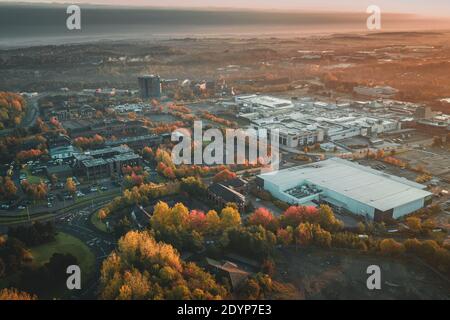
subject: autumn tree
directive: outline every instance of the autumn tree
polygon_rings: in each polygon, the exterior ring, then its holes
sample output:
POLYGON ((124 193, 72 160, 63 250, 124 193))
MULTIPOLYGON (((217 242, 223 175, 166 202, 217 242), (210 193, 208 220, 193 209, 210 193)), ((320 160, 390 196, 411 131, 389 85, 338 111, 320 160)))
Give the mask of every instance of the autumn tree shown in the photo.
POLYGON ((436 228, 437 228, 437 222, 432 219, 426 219, 422 224, 422 229, 430 231, 436 228))
POLYGON ((107 209, 100 209, 98 212, 98 218, 101 220, 105 220, 107 218, 108 214, 107 209))
POLYGON ((220 218, 218 214, 215 210, 210 210, 206 215, 205 220, 206 218, 207 230, 207 234, 217 234, 221 231, 220 228, 220 218))
POLYGON ((69 177, 66 181, 66 188, 68 192, 72 194, 72 195, 76 193, 77 189, 76 183, 74 182, 73 178, 69 177))
POLYGON ((318 224, 319 225, 326 230, 334 232, 339 230, 343 228, 343 223, 335 217, 334 213, 330 207, 326 205, 321 205, 318 210, 316 207, 293 206, 289 207, 280 218, 281 225, 284 227, 289 226, 296 228, 299 224, 304 223, 318 224))
POLYGON ((310 206, 307 207, 303 206, 290 206, 284 213, 281 217, 281 222, 283 226, 290 226, 296 228, 300 223, 305 222, 312 222, 318 218, 318 209, 314 207, 310 206))
POLYGON ((319 225, 314 225, 313 228, 313 237, 315 245, 317 245, 321 247, 327 248, 331 247, 332 240, 332 236, 330 232, 326 230, 322 229, 323 228, 319 225))
POLYGON ((223 182, 237 178, 237 175, 233 172, 228 169, 226 169, 218 173, 214 176, 213 181, 217 183, 223 182))
POLYGON ((217 235, 222 233, 227 230, 238 227, 242 221, 239 213, 235 208, 229 207, 224 208, 219 215, 214 211, 210 211, 206 213, 196 210, 189 211, 189 209, 181 203, 176 204, 173 208, 164 202, 159 202, 154 208, 153 215, 151 219, 151 227, 155 234, 158 240, 161 240, 171 244, 178 248, 188 248, 195 249, 202 245, 204 235, 217 235))
POLYGON ((21 123, 26 111, 26 103, 24 99, 19 95, 14 93, 8 92, 0 92, 0 129, 13 128, 17 126, 21 123))
POLYGON ((323 228, 329 231, 331 231, 335 232, 340 230, 344 227, 343 222, 337 219, 332 209, 327 205, 321 205, 318 212, 318 217, 317 215, 318 220, 316 222, 323 228))
POLYGON ((361 234, 365 232, 366 231, 366 227, 364 223, 360 222, 358 222, 357 227, 358 232, 361 234))
POLYGON ((101 268, 100 287, 100 299, 113 300, 117 299, 126 300, 185 300, 196 299, 200 300, 221 299, 227 296, 225 288, 217 284, 213 276, 207 273, 193 263, 187 263, 181 260, 179 253, 170 245, 157 241, 147 232, 139 232, 131 231, 119 240, 117 248, 103 263, 101 268))
POLYGON ((290 245, 293 241, 294 237, 293 235, 293 231, 292 227, 288 226, 287 228, 283 229, 282 228, 278 229, 276 234, 277 236, 277 242, 282 245, 286 246, 290 245))
POLYGON ((105 143, 105 138, 98 134, 93 135, 95 136, 89 137, 79 137, 75 139, 74 140, 74 145, 82 149, 86 149, 93 148, 101 146, 105 143))
POLYGON ((416 233, 420 233, 422 230, 422 226, 421 219, 414 217, 409 217, 406 219, 406 223, 408 227, 412 232, 416 233))
POLYGON ((32 198, 34 200, 43 200, 47 197, 48 191, 48 187, 42 180, 40 183, 36 184, 30 184, 27 180, 23 180, 21 184, 22 187, 26 194, 32 198))
POLYGON ((415 239, 409 239, 405 241, 404 246, 406 250, 409 254, 413 254, 423 259, 443 273, 446 274, 450 273, 450 253, 447 248, 440 245, 436 241, 432 240, 426 240, 422 241, 415 239))
POLYGON ((313 238, 313 234, 312 225, 309 223, 301 223, 294 231, 294 237, 296 244, 300 245, 305 246, 309 245, 312 242, 313 238))
POLYGON ((15 184, 12 180, 11 178, 7 177, 4 183, 5 193, 8 198, 12 198, 16 196, 18 190, 15 184))
MULTIPOLYGON (((190 248, 200 245, 192 236, 192 230, 197 232, 196 237, 201 236, 198 230, 193 230, 189 229, 195 224, 191 224, 190 220, 191 218, 189 210, 187 207, 180 203, 176 204, 174 207, 170 207, 164 202, 159 202, 154 208, 154 212, 151 221, 151 226, 158 240, 161 240, 171 244, 180 249, 189 247, 190 248)), ((194 214, 196 219, 200 218, 200 215, 194 214)), ((202 224, 198 223, 198 227, 202 224)))
POLYGON ((16 197, 18 189, 13 180, 9 177, 1 178, 0 176, 0 196, 1 196, 7 199, 13 199, 16 197))
POLYGON ((170 208, 167 203, 163 202, 159 202, 154 208, 154 212, 151 221, 152 228, 158 231, 163 232, 163 231, 168 232, 181 232, 186 229, 188 223, 189 215, 189 209, 180 203, 176 204, 173 208, 170 208))
POLYGON ((377 159, 381 159, 385 157, 385 153, 383 149, 379 149, 378 151, 377 149, 376 158, 377 159))
POLYGON ((291 300, 298 299, 299 293, 297 289, 291 284, 284 284, 276 281, 272 279, 270 275, 263 273, 259 273, 249 277, 238 289, 236 293, 239 299, 248 300, 291 300))
POLYGON ((153 152, 152 148, 148 147, 144 147, 142 151, 142 156, 143 154, 144 159, 148 160, 152 160, 154 156, 154 152, 153 152))
POLYGON ((21 301, 32 300, 37 300, 37 296, 30 294, 26 292, 18 291, 17 289, 13 288, 9 289, 5 288, 0 291, 0 301, 5 300, 17 300, 21 301))
POLYGON ((171 155, 168 151, 161 149, 157 149, 155 157, 156 162, 158 163, 157 166, 157 171, 162 175, 168 179, 172 180, 176 179, 175 170, 176 169, 174 164, 173 163, 171 155))
POLYGON ((249 224, 254 225, 260 225, 267 229, 274 231, 277 230, 277 224, 278 226, 277 220, 271 212, 266 208, 261 207, 261 208, 256 209, 252 215, 250 216, 248 220, 249 224))
POLYGON ((180 187, 182 191, 183 191, 190 195, 197 197, 201 197, 205 196, 207 187, 199 177, 188 177, 183 179, 182 178, 180 187))
POLYGON ((134 186, 133 188, 124 190, 122 195, 114 198, 108 205, 104 207, 104 213, 108 216, 122 209, 139 204, 141 205, 145 205, 149 204, 151 199, 157 199, 165 196, 172 195, 179 193, 179 183, 172 182, 162 184, 146 183, 138 186, 134 186))
POLYGON ((249 226, 245 227, 241 226, 240 227, 229 229, 226 234, 228 239, 228 244, 227 246, 228 250, 234 251, 244 255, 262 259, 267 258, 272 253, 277 241, 276 235, 272 232, 260 226, 249 226))
POLYGON ((220 223, 222 230, 226 230, 238 227, 241 223, 241 217, 239 211, 235 208, 229 206, 222 209, 220 216, 220 223))
POLYGON ((27 161, 30 160, 34 160, 42 156, 45 153, 41 150, 37 149, 31 149, 29 150, 24 150, 17 153, 16 157, 18 161, 22 163, 27 161))
POLYGON ((380 250, 382 254, 395 256, 398 255, 402 254, 404 252, 405 248, 403 244, 399 243, 393 239, 383 239, 380 243, 380 250))

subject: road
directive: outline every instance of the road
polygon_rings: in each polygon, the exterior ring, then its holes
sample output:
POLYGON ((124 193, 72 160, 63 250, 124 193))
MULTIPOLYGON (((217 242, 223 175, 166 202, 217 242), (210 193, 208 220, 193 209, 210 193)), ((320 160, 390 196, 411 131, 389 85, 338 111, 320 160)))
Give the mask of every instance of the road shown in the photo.
MULTIPOLYGON (((67 193, 65 189, 57 189, 49 191, 57 198, 51 202, 53 207, 49 208, 46 201, 41 201, 41 203, 28 205, 30 215, 33 215, 43 213, 56 213, 68 207, 77 205, 77 202, 89 202, 89 204, 96 203, 103 200, 110 195, 108 199, 112 199, 116 196, 120 195, 121 191, 121 187, 116 187, 110 182, 101 184, 109 189, 107 191, 99 192, 90 192, 91 185, 86 185, 78 187, 79 190, 85 193, 85 196, 70 200, 64 200, 64 194, 67 193)), ((19 214, 25 211, 15 208, 6 210, 0 208, 0 217, 3 215, 19 214)), ((18 179, 18 173, 15 173, 13 178, 14 180, 18 179)), ((25 197, 17 202, 20 203, 28 199, 25 197)), ((22 196, 22 190, 19 188, 19 196, 22 196)), ((16 181, 16 185, 20 185, 20 182, 16 181)))
MULTIPOLYGON (((92 215, 97 213, 99 209, 109 203, 115 195, 111 195, 111 199, 103 199, 87 203, 83 206, 77 206, 71 209, 66 212, 50 218, 46 221, 54 221, 57 232, 64 232, 77 238, 87 245, 95 257, 95 261, 94 272, 83 289, 79 292, 75 293, 71 298, 82 299, 94 299, 96 298, 101 265, 103 261, 116 247, 116 240, 113 234, 110 234, 100 231, 92 224, 90 219, 92 215)), ((8 226, 0 226, 0 232, 7 233, 8 226)), ((24 223, 19 224, 23 225, 24 223)))
POLYGON ((71 211, 56 220, 56 230, 69 234, 79 239, 87 245, 95 256, 95 264, 94 268, 95 272, 91 276, 85 287, 79 292, 73 296, 73 298, 82 299, 92 299, 96 298, 100 274, 101 265, 103 261, 116 247, 116 241, 113 235, 102 232, 95 228, 90 221, 91 215, 96 213, 105 203, 101 203, 94 206, 89 206, 71 211))

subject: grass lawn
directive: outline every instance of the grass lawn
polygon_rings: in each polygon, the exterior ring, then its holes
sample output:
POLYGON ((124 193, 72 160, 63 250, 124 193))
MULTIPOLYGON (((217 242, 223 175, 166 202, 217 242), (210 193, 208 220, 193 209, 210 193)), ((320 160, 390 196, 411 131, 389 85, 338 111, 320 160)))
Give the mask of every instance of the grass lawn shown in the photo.
POLYGON ((45 178, 41 176, 38 176, 32 175, 31 171, 27 168, 21 170, 21 173, 25 173, 27 176, 27 181, 31 184, 37 184, 41 182, 41 180, 44 180, 45 178))
MULTIPOLYGON (((66 254, 69 253, 76 257, 79 265, 82 271, 82 283, 86 283, 91 279, 94 274, 95 262, 95 257, 88 247, 80 240, 66 233, 59 233, 54 242, 35 247, 30 249, 33 256, 33 265, 38 267, 48 262, 52 255, 56 253, 66 254)), ((42 292, 38 294, 40 299, 54 299, 55 297, 59 299, 67 299, 71 297, 72 293, 65 288, 61 288, 59 289, 53 289, 46 292, 42 292)), ((18 282, 21 277, 21 272, 16 272, 7 278, 3 278, 0 282, 0 289, 10 286, 10 283, 18 282)))
POLYGON ((37 265, 42 265, 49 261, 49 260, 54 253, 60 253, 65 254, 69 253, 76 257, 83 274, 88 275, 83 278, 87 279, 94 270, 95 264, 95 255, 90 251, 89 247, 80 240, 70 235, 63 233, 59 233, 56 237, 56 241, 32 248, 31 252, 34 258, 34 263, 37 265))
POLYGON ((106 225, 98 216, 97 212, 94 212, 91 216, 90 220, 93 225, 99 230, 103 232, 108 233, 109 232, 106 225))

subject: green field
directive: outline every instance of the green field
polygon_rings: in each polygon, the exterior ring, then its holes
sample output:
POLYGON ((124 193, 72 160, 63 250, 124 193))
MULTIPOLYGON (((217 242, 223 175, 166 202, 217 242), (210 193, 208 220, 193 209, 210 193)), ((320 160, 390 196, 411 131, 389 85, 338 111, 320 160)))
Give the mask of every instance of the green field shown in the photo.
MULTIPOLYGON (((82 282, 86 283, 93 277, 95 270, 95 256, 83 242, 75 237, 65 233, 59 233, 53 242, 31 248, 30 251, 33 257, 33 264, 35 267, 39 267, 48 262, 55 253, 68 254, 75 256, 82 271, 82 282)), ((62 289, 52 290, 47 292, 43 292, 38 295, 40 299, 53 299, 56 297, 59 299, 65 299, 71 297, 71 292, 61 288, 62 289)), ((12 283, 20 282, 22 274, 20 271, 0 280, 0 289, 7 287, 12 283)))
POLYGON ((47 263, 54 253, 71 254, 77 258, 80 267, 84 274, 90 275, 94 271, 95 261, 95 255, 90 251, 89 247, 80 240, 70 235, 63 233, 59 233, 56 237, 56 241, 32 248, 31 252, 34 258, 34 264, 39 265, 47 263))
POLYGON ((43 180, 46 178, 42 176, 38 176, 32 175, 31 171, 27 168, 21 170, 21 173, 25 173, 27 176, 27 181, 31 184, 37 184, 41 182, 41 180, 43 180))

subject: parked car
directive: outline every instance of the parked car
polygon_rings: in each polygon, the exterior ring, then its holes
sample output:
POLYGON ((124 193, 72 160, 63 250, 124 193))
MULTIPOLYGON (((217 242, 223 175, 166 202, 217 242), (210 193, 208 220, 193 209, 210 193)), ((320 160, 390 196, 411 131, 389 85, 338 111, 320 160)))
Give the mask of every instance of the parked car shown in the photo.
POLYGON ((84 197, 85 195, 83 192, 79 191, 78 190, 76 194, 78 198, 79 197, 84 197))

